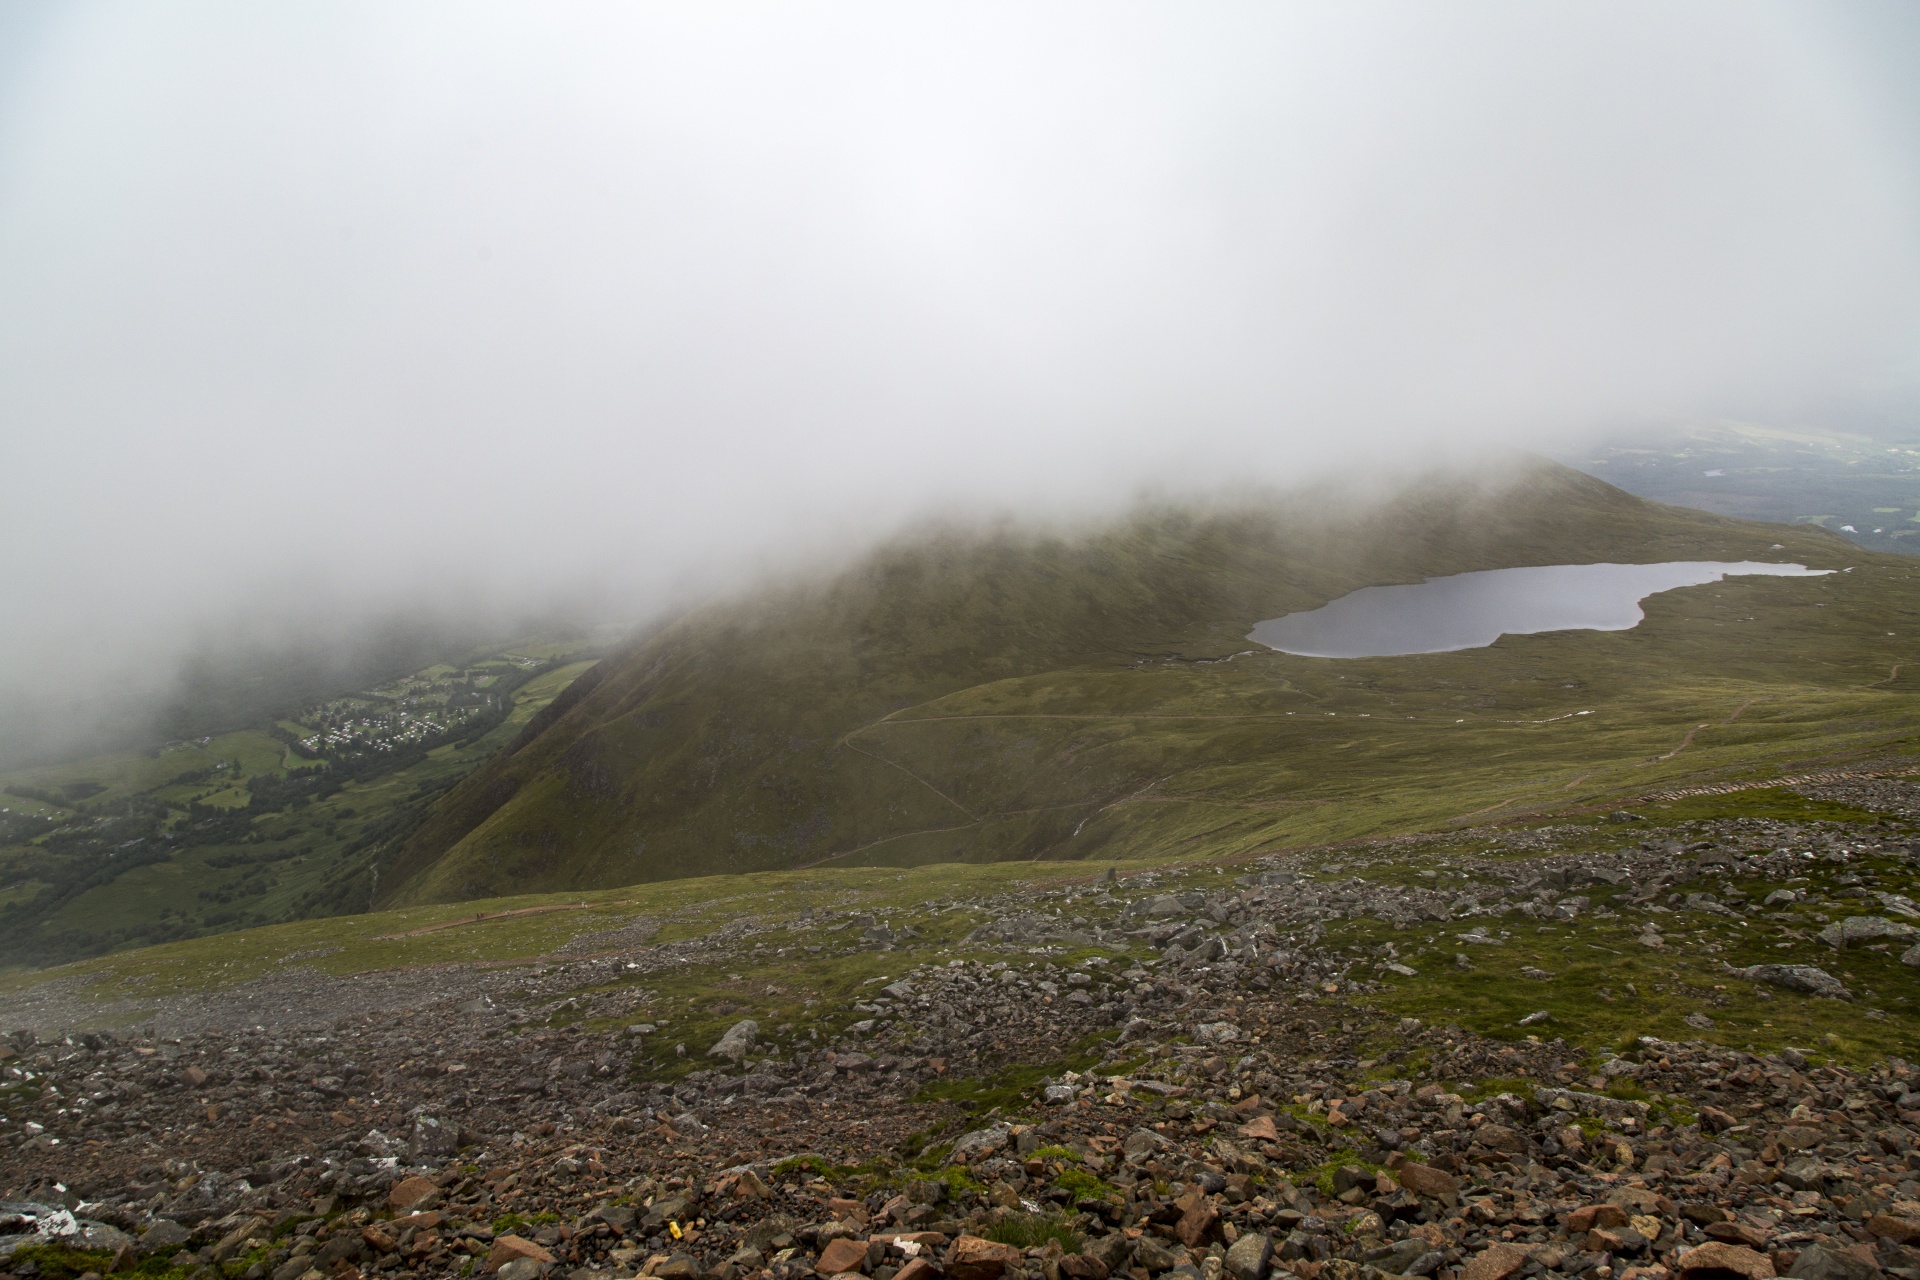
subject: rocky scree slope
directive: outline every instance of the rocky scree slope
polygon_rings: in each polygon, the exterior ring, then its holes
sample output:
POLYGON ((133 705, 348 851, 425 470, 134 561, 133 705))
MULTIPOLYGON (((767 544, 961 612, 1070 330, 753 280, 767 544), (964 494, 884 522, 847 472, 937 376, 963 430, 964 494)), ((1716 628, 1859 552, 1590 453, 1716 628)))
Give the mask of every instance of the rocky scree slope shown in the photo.
MULTIPOLYGON (((955 959, 922 953, 909 925, 877 913, 810 913, 801 930, 745 917, 703 936, 659 942, 653 920, 589 934, 531 966, 439 969, 435 985, 387 986, 390 974, 333 980, 333 999, 287 1002, 245 1029, 215 1029, 197 996, 149 1007, 146 1027, 60 1032, 56 1019, 85 1016, 77 999, 14 1005, 40 1022, 6 1042, 0 1155, 5 1273, 53 1277, 107 1268, 284 1280, 381 1272, 796 1280, 804 1274, 1098 1280, 1121 1272, 1199 1280, 1289 1272, 1303 1280, 1692 1277, 1913 1277, 1920 1260, 1920 1075, 1897 1053, 1866 1069, 1832 1059, 1825 1043, 1756 1053, 1702 1039, 1626 1037, 1603 1049, 1557 1018, 1505 1031, 1505 1041, 1393 1012, 1406 947, 1354 947, 1352 929, 1445 930, 1484 967, 1525 928, 1566 928, 1607 912, 1670 922, 1660 944, 1713 966, 1720 935, 1671 923, 1761 919, 1735 871, 1759 872, 1842 929, 1807 942, 1822 974, 1873 956, 1902 973, 1899 928, 1852 940, 1846 921, 1905 919, 1896 877, 1913 855, 1900 827, 1737 818, 1662 829, 1621 821, 1617 847, 1578 853, 1572 831, 1476 831, 1445 863, 1473 871, 1472 890, 1368 883, 1346 873, 1407 843, 1271 857, 1222 877, 1151 872, 936 908, 971 911, 978 922, 955 959), (747 966, 795 938, 828 953, 899 954, 898 970, 802 1027, 738 1021, 710 1043, 687 1042, 656 989, 697 960, 747 966)), ((1853 1013, 1864 1006, 1751 972, 1721 985, 1773 990, 1778 1005, 1853 1013)), ((1890 807, 1911 785, 1887 781, 1865 798, 1890 807)), ((234 990, 221 1013, 267 1012, 234 990)))

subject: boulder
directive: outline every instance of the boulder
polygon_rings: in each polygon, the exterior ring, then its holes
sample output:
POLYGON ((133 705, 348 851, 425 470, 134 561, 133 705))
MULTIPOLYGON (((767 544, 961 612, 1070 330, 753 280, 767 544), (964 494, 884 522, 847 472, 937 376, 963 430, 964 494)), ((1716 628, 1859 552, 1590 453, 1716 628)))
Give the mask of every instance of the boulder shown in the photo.
POLYGON ((736 1062, 744 1058, 756 1043, 758 1034, 758 1023, 751 1019, 744 1019, 737 1022, 724 1033, 709 1049, 706 1054, 711 1057, 724 1057, 736 1062))
POLYGON ((1066 1254, 1059 1259, 1057 1266, 1058 1275, 1068 1280, 1107 1280, 1111 1273, 1107 1267, 1097 1259, 1084 1253, 1066 1254))
POLYGON ((1793 1280, 1877 1280, 1879 1269, 1851 1253, 1816 1243, 1799 1252, 1786 1274, 1793 1280))
POLYGON ((1236 1280, 1266 1280, 1273 1252, 1271 1238, 1261 1233, 1250 1233, 1242 1236, 1228 1249, 1225 1260, 1225 1271, 1236 1280))
POLYGON ((646 1210, 641 1222, 643 1230, 649 1233, 665 1228, 668 1222, 683 1220, 692 1216, 693 1202, 689 1196, 675 1194, 659 1198, 646 1210))
POLYGON ((1017 1248, 970 1235, 961 1235, 954 1242, 945 1260, 945 1271, 956 1280, 997 1280, 1006 1270, 1019 1268, 1023 1260, 1023 1253, 1017 1248))
POLYGON ((415 1119, 408 1143, 408 1159, 410 1163, 434 1165, 454 1155, 459 1147, 460 1132, 458 1124, 423 1114, 415 1119))
POLYGON ((412 1212, 426 1206, 428 1197, 438 1194, 438 1188, 429 1178, 413 1176, 396 1183, 389 1192, 388 1203, 390 1210, 397 1215, 412 1212))
POLYGON ((603 1203, 589 1214, 589 1218, 603 1222, 622 1234, 630 1234, 634 1226, 637 1217, 635 1209, 629 1205, 603 1203))
POLYGON ((1517 1130, 1504 1125, 1489 1123, 1474 1131, 1473 1143, 1491 1150, 1512 1154, 1520 1154, 1526 1151, 1527 1145, 1525 1136, 1517 1130))
POLYGON ((1527 1250, 1511 1244, 1499 1243, 1491 1246, 1470 1258, 1460 1274, 1460 1280, 1504 1280, 1524 1267, 1530 1258, 1527 1250))
POLYGON ((1677 1272, 1685 1280, 1773 1280, 1775 1270, 1769 1257, 1750 1248, 1718 1242, 1712 1242, 1678 1254, 1676 1261, 1677 1272))
POLYGON ((949 1158, 950 1162, 964 1164, 977 1159, 983 1159, 993 1155, 1005 1148, 1011 1138, 1011 1127, 1003 1123, 986 1128, 971 1131, 961 1136, 955 1143, 949 1158))
POLYGON ((1442 1170, 1418 1163, 1405 1163, 1393 1170, 1393 1175, 1402 1186, 1418 1195, 1439 1198, 1459 1193, 1459 1182, 1455 1176, 1442 1170))
POLYGON ((1175 1235, 1190 1248, 1204 1248, 1204 1243, 1215 1232, 1220 1216, 1218 1211, 1201 1192, 1195 1191, 1182 1198, 1178 1203, 1182 1210, 1182 1216, 1175 1225, 1175 1235))
POLYGON ((1565 1218, 1565 1225, 1569 1234, 1578 1234, 1594 1230, 1626 1226, 1630 1218, 1624 1207, 1611 1204, 1587 1205, 1574 1210, 1565 1218))
POLYGON ((1127 1264, 1131 1251, 1131 1244, 1122 1232, 1115 1232, 1089 1240, 1082 1248, 1083 1254, 1104 1268, 1109 1273, 1117 1273, 1127 1264))
POLYGON ((1911 940, 1920 935, 1920 928, 1881 916, 1857 916, 1834 922, 1819 932, 1818 939, 1837 950, 1858 943, 1881 939, 1911 940))
POLYGON ((1171 1269, 1176 1265, 1177 1259, 1173 1251, 1154 1236, 1142 1236, 1135 1245, 1133 1257, 1136 1264, 1151 1274, 1157 1274, 1171 1269))
POLYGON ((1761 964, 1733 971, 1735 976, 1824 997, 1846 1000, 1851 1000, 1851 994, 1839 980, 1816 966, 1796 965, 1761 964))
POLYGON ((822 1275, 838 1275, 848 1272, 858 1271, 865 1266, 868 1248, 866 1241, 849 1238, 839 1238, 831 1241, 822 1251, 815 1265, 816 1272, 822 1275))
POLYGON ((192 1238, 192 1232, 177 1222, 170 1219, 162 1218, 154 1221, 139 1238, 138 1246, 141 1251, 151 1253, 171 1249, 176 1249, 188 1243, 192 1238))
POLYGON ((1908 1218, 1882 1213, 1869 1216, 1864 1224, 1868 1232, 1877 1237, 1888 1239, 1904 1245, 1913 1245, 1920 1242, 1920 1223, 1908 1218))
POLYGON ((531 1259, 537 1264, 555 1262, 555 1256, 537 1243, 512 1234, 495 1237, 482 1269, 496 1274, 508 1263, 521 1259, 531 1259))

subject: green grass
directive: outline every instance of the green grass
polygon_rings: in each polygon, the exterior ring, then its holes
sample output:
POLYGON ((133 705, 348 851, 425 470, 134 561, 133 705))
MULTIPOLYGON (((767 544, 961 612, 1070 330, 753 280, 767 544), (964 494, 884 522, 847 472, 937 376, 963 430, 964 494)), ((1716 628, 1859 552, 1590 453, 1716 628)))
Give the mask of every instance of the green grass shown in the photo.
POLYGON ((1767 777, 1912 753, 1920 744, 1920 662, 1889 680, 1920 634, 1920 563, 1864 551, 1822 531, 1750 524, 1643 503, 1585 479, 1551 471, 1504 495, 1435 490, 1378 519, 1341 505, 1154 512, 1072 539, 946 535, 903 541, 835 580, 694 614, 633 651, 570 714, 453 790, 393 862, 394 901, 445 901, 523 887, 605 886, 706 872, 1033 859, 1235 857, 1267 849, 1510 820, 1592 816, 1670 786, 1767 777), (1671 558, 1786 559, 1854 572, 1810 579, 1744 578, 1654 596, 1635 629, 1506 637, 1488 649, 1351 662, 1246 652, 1252 623, 1371 584, 1502 564, 1671 558))
POLYGON ((1072 1220, 1061 1216, 1027 1213, 1012 1213, 986 1229, 986 1239, 1024 1249, 1046 1246, 1049 1242, 1057 1241, 1065 1252, 1077 1252, 1082 1244, 1082 1237, 1073 1228, 1072 1220))
MULTIPOLYGON (((1630 847, 1648 828, 1603 817, 1626 806, 1660 826, 1737 816, 1854 824, 1872 816, 1773 786, 1658 802, 1650 794, 1696 783, 1762 782, 1813 769, 1920 762, 1920 674, 1891 673, 1920 629, 1920 562, 1865 553, 1819 531, 1757 526, 1649 506, 1587 483, 1551 477, 1539 493, 1512 502, 1439 494, 1404 509, 1387 531, 1345 514, 1155 512, 1082 540, 935 538, 890 549, 846 577, 754 607, 716 608, 663 631, 518 750, 466 775, 473 760, 520 737, 524 723, 253 825, 254 843, 194 850, 126 874, 69 905, 65 924, 115 924, 164 908, 187 913, 208 889, 256 884, 255 910, 288 912, 320 875, 346 876, 342 852, 377 834, 379 821, 456 779, 407 847, 381 846, 382 885, 397 909, 198 938, 67 967, 104 998, 159 996, 246 981, 298 952, 326 972, 541 957, 584 935, 649 917, 664 941, 699 936, 747 914, 774 924, 762 951, 726 965, 689 965, 620 984, 645 998, 617 1021, 661 1026, 636 1052, 635 1074, 663 1080, 710 1064, 699 1056, 735 1020, 752 1016, 783 1050, 844 1028, 862 991, 921 962, 998 953, 964 943, 981 897, 1096 876, 1109 865, 1208 886, 1257 853, 1422 832, 1423 845, 1335 851, 1371 878, 1410 881, 1458 853, 1512 862, 1530 856, 1490 838, 1485 824, 1560 827, 1565 850, 1630 847), (1356 584, 1521 561, 1767 557, 1774 541, 1803 562, 1855 570, 1818 579, 1746 578, 1651 597, 1636 629, 1510 637, 1479 651, 1347 662, 1239 653, 1252 620, 1319 602, 1356 584), (892 954, 857 948, 798 913, 883 908, 923 936, 892 954), (556 904, 580 908, 412 933, 486 912, 556 904), (217 859, 258 850, 285 860, 216 867, 217 859)), ((1662 919, 1686 946, 1645 949, 1613 889, 1591 889, 1592 909, 1570 926, 1507 916, 1508 946, 1462 947, 1457 922, 1397 929, 1368 919, 1325 922, 1330 948, 1396 946, 1415 977, 1378 972, 1374 1007, 1509 1039, 1563 1037, 1593 1053, 1646 1035, 1766 1048, 1792 1044, 1855 1060, 1914 1051, 1920 1023, 1897 951, 1832 954, 1813 940, 1812 907, 1747 925, 1683 910, 1662 919), (1769 961, 1822 963, 1859 997, 1847 1006, 1729 979, 1725 968, 1769 961)), ((1093 1044, 997 1076, 937 1082, 927 1095, 978 1114, 1021 1107, 1041 1074, 1093 1062, 1093 1044)), ((523 709, 560 690, 565 670, 522 687, 523 709)), ((1920 897, 1911 868, 1886 862, 1882 880, 1920 897)), ((103 769, 62 775, 66 782, 132 785, 103 769)), ((553 1019, 613 1025, 589 1006, 553 1019)))
MULTIPOLYGON (((583 1007, 514 1033, 540 1034, 573 1020, 598 1029, 649 1021, 659 1027, 634 1054, 637 1077, 668 1080, 714 1064, 703 1053, 735 1020, 753 1017, 769 1053, 815 1046, 810 1027, 829 1037, 862 1015, 852 1003, 919 965, 965 958, 1008 958, 1008 952, 962 941, 984 916, 966 904, 1093 880, 1098 869, 1075 863, 995 863, 911 868, 836 868, 682 880, 562 895, 533 895, 277 924, 109 955, 46 971, 0 975, 0 991, 53 980, 138 1022, 142 1000, 227 988, 296 962, 338 975, 446 964, 530 961, 555 954, 577 938, 646 918, 693 937, 751 915, 769 926, 756 949, 718 964, 676 966, 578 992, 583 1007), (922 934, 891 952, 850 948, 848 931, 830 932, 803 912, 881 911, 922 934), (612 989, 623 996, 618 1017, 594 1012, 592 997, 612 989), (473 915, 544 906, 571 908, 473 923, 473 915)), ((1856 1063, 1915 1052, 1920 1026, 1897 948, 1834 953, 1809 938, 1814 922, 1755 920, 1750 928, 1684 910, 1663 917, 1670 935, 1721 948, 1654 953, 1632 941, 1631 920, 1591 919, 1546 928, 1515 914, 1499 922, 1514 934, 1505 946, 1476 948, 1469 972, 1452 967, 1459 921, 1395 929, 1367 919, 1326 921, 1325 947, 1368 949, 1392 940, 1417 977, 1381 976, 1379 989, 1355 999, 1392 1019, 1406 1014, 1504 1039, 1563 1037, 1592 1065, 1645 1034, 1765 1050, 1790 1044, 1856 1063), (1822 964, 1854 988, 1855 1002, 1824 1001, 1728 978, 1723 966, 1782 959, 1822 964), (1716 1026, 1703 1032, 1683 1021, 1696 1008, 1710 1012, 1716 1026), (1544 1008, 1548 1023, 1521 1028, 1518 1019, 1544 1008), (1544 983, 1519 977, 1526 966, 1553 973, 1544 983)), ((982 1076, 937 1080, 923 1100, 952 1103, 968 1125, 988 1115, 1031 1116, 1041 1078, 1096 1065, 1112 1046, 1091 1035, 1046 1056, 982 1076)), ((1124 878, 1155 868, 1161 889, 1223 884, 1218 861, 1117 863, 1124 878)), ((1427 862, 1431 849, 1401 855, 1382 849, 1328 853, 1350 873, 1371 876, 1397 856, 1427 862)), ((1846 870, 1874 870, 1888 888, 1920 896, 1913 869, 1888 859, 1857 859, 1846 870)), ((1367 1048, 1375 1078, 1410 1077, 1419 1069, 1386 1038, 1367 1048)), ((1068 970, 1081 952, 1063 949, 1059 955, 1011 957, 1068 970)), ((1482 1091, 1525 1091, 1538 1082, 1517 1076, 1483 1082, 1482 1091)), ((938 1162, 943 1142, 924 1134, 915 1163, 938 1162)), ((1811 886, 1843 870, 1821 862, 1808 867, 1811 886)), ((1636 827, 1607 827, 1625 844, 1640 838, 1636 827)), ((1430 1069, 1445 1080, 1446 1055, 1437 1049, 1430 1069)), ((1752 893, 1769 886, 1736 875, 1733 882, 1752 893)), ((1635 1085, 1619 1082, 1612 1092, 1630 1096, 1635 1085)), ((1589 889, 1599 911, 1609 895, 1589 889)), ((911 1036, 910 1018, 890 1034, 911 1036)))
POLYGON ((1084 1071, 1100 1062, 1107 1038, 1097 1034, 1084 1037, 1055 1058, 1043 1063, 1020 1065, 984 1078, 970 1077, 934 1080, 921 1090, 919 1098, 924 1101, 941 1101, 957 1104, 974 1116, 1018 1108, 1021 1103, 1032 1096, 1040 1080, 1067 1070, 1084 1071))

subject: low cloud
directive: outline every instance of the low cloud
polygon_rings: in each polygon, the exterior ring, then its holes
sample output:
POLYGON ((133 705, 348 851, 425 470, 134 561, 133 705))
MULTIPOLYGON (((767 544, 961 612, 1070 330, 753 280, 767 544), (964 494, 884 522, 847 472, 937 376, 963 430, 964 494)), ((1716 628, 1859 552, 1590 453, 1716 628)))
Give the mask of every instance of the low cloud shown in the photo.
POLYGON ((184 654, 291 633, 347 646, 377 618, 653 613, 778 567, 833 557, 930 512, 1095 513, 1138 492, 1296 479, 1563 440, 1623 421, 1694 415, 1834 414, 1917 403, 1920 209, 1893 9, 1755 5, 1014 5, 366 5, 78 5, 15 19, 0 79, 0 703, 13 742, 47 746, 166 691, 184 654))

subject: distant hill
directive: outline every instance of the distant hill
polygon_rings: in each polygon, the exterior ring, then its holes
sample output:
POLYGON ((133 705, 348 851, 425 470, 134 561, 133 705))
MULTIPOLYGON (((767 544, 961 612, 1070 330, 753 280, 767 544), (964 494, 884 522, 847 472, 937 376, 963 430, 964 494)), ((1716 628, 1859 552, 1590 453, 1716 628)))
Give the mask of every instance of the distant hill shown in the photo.
MULTIPOLYGON (((1761 525, 1650 503, 1554 463, 1530 462, 1485 482, 1432 476, 1383 495, 1328 489, 1191 507, 1151 506, 1075 535, 945 528, 898 540, 838 576, 699 610, 607 657, 445 796, 380 869, 385 903, 437 901, 810 865, 1193 853, 1433 826, 1513 792, 1551 775, 1556 804, 1709 764, 1802 751, 1806 729, 1767 730, 1756 712, 1739 744, 1690 733, 1685 757, 1648 764, 1709 712, 1716 721, 1757 690, 1799 699, 1830 735, 1839 722, 1820 700, 1888 670, 1877 636, 1913 606, 1912 561, 1868 554, 1819 529, 1761 525), (1344 663, 1246 651, 1252 623, 1372 585, 1477 569, 1567 562, 1782 558, 1774 543, 1810 565, 1871 565, 1875 578, 1743 579, 1655 598, 1635 631, 1506 638, 1490 650, 1344 663), (1529 727, 1596 709, 1556 728, 1529 727)), ((1908 705, 1898 680, 1883 692, 1908 705)))

